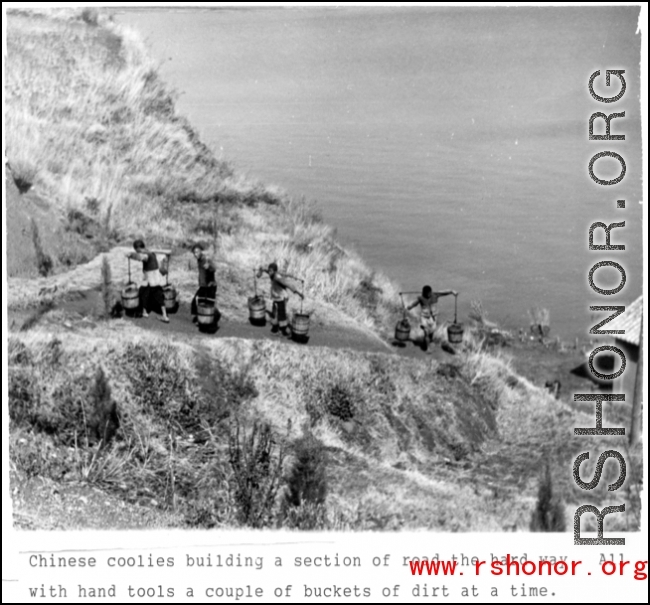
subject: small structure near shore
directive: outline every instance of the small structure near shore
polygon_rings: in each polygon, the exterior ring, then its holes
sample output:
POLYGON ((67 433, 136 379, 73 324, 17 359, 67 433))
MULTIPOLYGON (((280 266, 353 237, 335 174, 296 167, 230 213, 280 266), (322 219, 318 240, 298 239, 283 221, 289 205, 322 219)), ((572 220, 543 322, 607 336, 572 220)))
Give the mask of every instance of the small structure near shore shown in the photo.
MULTIPOLYGON (((587 358, 581 365, 573 369, 572 373, 588 378, 598 386, 599 390, 623 393, 627 395, 626 399, 631 402, 634 391, 637 364, 639 359, 639 347, 641 332, 641 323, 643 311, 643 297, 639 296, 633 303, 627 306, 625 312, 604 325, 602 329, 613 330, 623 330, 624 334, 609 335, 608 342, 598 344, 612 344, 624 352, 626 360, 626 368, 621 376, 613 380, 600 380, 592 375, 588 366, 588 353, 587 358)), ((620 364, 619 357, 616 353, 604 352, 598 355, 596 368, 603 372, 615 372, 614 368, 620 364)))

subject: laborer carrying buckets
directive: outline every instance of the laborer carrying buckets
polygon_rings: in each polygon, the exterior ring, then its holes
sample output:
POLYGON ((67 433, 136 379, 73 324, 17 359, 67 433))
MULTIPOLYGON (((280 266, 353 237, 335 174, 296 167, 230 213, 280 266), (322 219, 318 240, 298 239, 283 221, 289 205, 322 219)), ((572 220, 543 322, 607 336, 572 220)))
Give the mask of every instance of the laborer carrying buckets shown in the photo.
POLYGON ((197 303, 198 299, 207 299, 214 302, 216 298, 217 289, 216 274, 216 266, 212 258, 206 254, 202 245, 197 243, 192 248, 192 252, 197 261, 198 269, 198 288, 191 303, 191 313, 193 317, 193 324, 198 322, 197 316, 198 312, 197 303))
POLYGON ((143 317, 148 317, 149 313, 155 309, 161 312, 161 322, 170 323, 165 305, 163 286, 163 277, 160 271, 157 257, 155 253, 147 249, 143 240, 138 239, 133 242, 134 252, 128 253, 126 258, 142 262, 143 266, 143 285, 140 291, 140 306, 139 311, 143 317))
POLYGON ((280 331, 284 336, 292 336, 288 331, 288 321, 286 305, 288 298, 287 289, 304 299, 303 293, 299 291, 286 281, 287 280, 279 275, 277 263, 271 262, 266 269, 260 266, 257 272, 257 278, 261 277, 264 272, 268 274, 271 281, 271 287, 272 311, 270 315, 271 319, 273 333, 280 331))
POLYGON ((430 286, 425 285, 422 290, 422 294, 412 303, 406 307, 407 311, 412 309, 419 305, 421 306, 420 315, 420 326, 424 332, 424 339, 422 345, 424 351, 428 351, 428 346, 433 340, 434 334, 437 324, 437 317, 438 313, 437 304, 438 298, 442 296, 451 295, 457 296, 459 294, 454 290, 433 291, 430 286))

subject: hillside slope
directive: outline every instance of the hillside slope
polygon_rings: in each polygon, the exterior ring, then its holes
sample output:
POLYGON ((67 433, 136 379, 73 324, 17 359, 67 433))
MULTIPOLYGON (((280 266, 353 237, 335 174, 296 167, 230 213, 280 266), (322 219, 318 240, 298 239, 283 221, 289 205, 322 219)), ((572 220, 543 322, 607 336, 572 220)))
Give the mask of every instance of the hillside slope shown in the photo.
MULTIPOLYGON (((356 321, 375 328, 385 325, 397 306, 394 288, 383 276, 375 274, 360 258, 338 245, 331 230, 308 205, 236 173, 207 148, 187 120, 176 113, 173 94, 164 86, 136 34, 101 16, 98 23, 73 11, 56 18, 9 13, 7 42, 6 149, 13 176, 18 182, 31 184, 42 200, 54 209, 56 233, 74 233, 100 252, 119 242, 129 242, 140 236, 153 248, 189 248, 195 241, 210 245, 226 268, 227 282, 251 284, 251 269, 274 260, 288 273, 306 280, 306 292, 312 300, 335 306, 356 321)), ((54 260, 54 270, 63 270, 90 257, 68 250, 59 237, 54 250, 44 250, 54 260)), ((13 266, 19 250, 9 248, 9 266, 13 266)))

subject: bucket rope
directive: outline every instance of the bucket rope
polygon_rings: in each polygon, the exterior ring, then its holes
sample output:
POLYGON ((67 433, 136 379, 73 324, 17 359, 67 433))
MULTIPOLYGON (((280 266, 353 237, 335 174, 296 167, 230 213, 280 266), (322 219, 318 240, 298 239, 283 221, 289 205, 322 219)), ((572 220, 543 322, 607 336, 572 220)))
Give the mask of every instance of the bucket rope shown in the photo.
POLYGON ((407 319, 407 313, 406 306, 404 302, 403 296, 404 292, 400 292, 399 295, 401 300, 403 311, 403 320, 406 321, 407 319))
POLYGON ((301 298, 300 309, 300 313, 301 315, 303 314, 303 310, 304 292, 304 279, 300 279, 302 286, 301 298))

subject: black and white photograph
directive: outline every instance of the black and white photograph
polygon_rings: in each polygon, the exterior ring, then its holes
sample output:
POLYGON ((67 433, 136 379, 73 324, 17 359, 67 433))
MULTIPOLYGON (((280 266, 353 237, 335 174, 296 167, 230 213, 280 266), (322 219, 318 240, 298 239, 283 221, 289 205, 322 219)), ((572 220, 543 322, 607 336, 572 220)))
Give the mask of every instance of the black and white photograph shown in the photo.
POLYGON ((132 530, 235 531, 285 535, 418 532, 429 535, 484 532, 503 542, 515 534, 561 533, 568 546, 613 535, 636 539, 644 518, 644 349, 647 226, 642 108, 647 101, 647 74, 642 68, 641 5, 344 5, 256 4, 24 5, 4 7, 4 352, 5 447, 11 531, 19 537, 44 532, 117 531, 127 545, 132 530))

